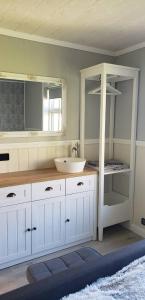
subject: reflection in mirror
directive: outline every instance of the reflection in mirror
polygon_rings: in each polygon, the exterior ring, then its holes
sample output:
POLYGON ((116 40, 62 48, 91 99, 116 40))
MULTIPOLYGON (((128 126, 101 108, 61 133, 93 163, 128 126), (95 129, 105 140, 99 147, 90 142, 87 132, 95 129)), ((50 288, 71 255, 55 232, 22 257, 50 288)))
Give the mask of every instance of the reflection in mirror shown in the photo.
POLYGON ((8 79, 0 79, 0 131, 45 131, 51 133, 59 133, 63 132, 64 116, 64 90, 63 92, 64 85, 61 81, 41 82, 27 81, 8 79))

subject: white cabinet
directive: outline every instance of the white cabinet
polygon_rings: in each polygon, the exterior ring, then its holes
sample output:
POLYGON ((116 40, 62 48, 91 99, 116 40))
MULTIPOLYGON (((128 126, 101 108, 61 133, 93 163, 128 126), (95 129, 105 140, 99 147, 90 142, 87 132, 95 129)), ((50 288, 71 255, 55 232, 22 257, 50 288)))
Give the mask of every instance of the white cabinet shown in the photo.
POLYGON ((26 203, 24 204, 19 204, 0 208, 0 264, 8 263, 9 262, 26 256, 31 254, 31 233, 30 229, 31 227, 31 205, 30 203, 26 203))
POLYGON ((32 184, 32 200, 37 200, 55 197, 60 196, 66 195, 65 194, 65 180, 63 179, 59 179, 61 180, 56 180, 43 182, 35 183, 32 184))
POLYGON ((32 252, 33 254, 38 252, 55 248, 64 244, 65 240, 65 197, 61 196, 63 197, 52 198, 44 200, 36 201, 32 203, 32 252))
POLYGON ((97 205, 96 200, 96 175, 90 175, 84 176, 57 180, 41 182, 4 188, 0 188, 0 269, 19 262, 39 256, 71 246, 71 244, 78 244, 81 242, 94 239, 97 225, 96 216, 96 209, 97 205))
POLYGON ((9 187, 0 188, 0 207, 9 206, 7 205, 12 205, 20 203, 28 202, 31 201, 31 186, 30 184, 26 184, 26 185, 13 186, 9 187))
POLYGON ((96 189, 96 176, 94 175, 91 175, 87 176, 82 176, 71 178, 66 179, 66 195, 70 194, 79 193, 87 191, 94 190, 96 189))
POLYGON ((95 229, 94 225, 94 220, 95 198, 96 193, 92 191, 88 191, 90 192, 77 193, 72 195, 66 196, 66 222, 65 220, 66 226, 66 242, 69 243, 85 239, 93 238, 94 230, 95 229))

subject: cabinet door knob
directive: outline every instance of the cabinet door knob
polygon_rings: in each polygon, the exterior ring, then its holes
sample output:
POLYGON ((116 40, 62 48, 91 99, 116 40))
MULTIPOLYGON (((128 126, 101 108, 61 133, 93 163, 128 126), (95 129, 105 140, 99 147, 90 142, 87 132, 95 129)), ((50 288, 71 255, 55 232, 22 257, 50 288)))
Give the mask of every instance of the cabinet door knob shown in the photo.
POLYGON ((53 190, 53 187, 46 187, 45 191, 49 191, 53 190))
POLYGON ((15 197, 17 195, 14 193, 9 193, 9 195, 8 193, 6 197, 11 198, 11 197, 15 197))
POLYGON ((25 232, 30 232, 32 230, 29 228, 25 230, 27 231, 25 232))
POLYGON ((83 182, 79 182, 78 181, 77 186, 81 186, 85 184, 83 182))
POLYGON ((33 227, 32 230, 36 231, 38 229, 35 227, 33 227))
POLYGON ((70 222, 70 219, 67 219, 66 218, 65 223, 70 222))

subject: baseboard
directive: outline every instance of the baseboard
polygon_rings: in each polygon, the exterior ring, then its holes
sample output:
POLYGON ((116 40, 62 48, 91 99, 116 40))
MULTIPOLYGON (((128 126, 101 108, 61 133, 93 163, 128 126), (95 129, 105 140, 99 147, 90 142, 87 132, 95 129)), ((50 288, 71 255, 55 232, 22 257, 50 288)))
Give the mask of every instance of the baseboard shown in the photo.
POLYGON ((130 224, 129 222, 126 222, 122 224, 122 226, 130 230, 140 236, 144 238, 145 238, 145 229, 141 228, 138 226, 134 224, 130 224))
POLYGON ((131 224, 130 226, 130 230, 144 238, 145 238, 145 229, 141 228, 138 226, 134 224, 131 224))

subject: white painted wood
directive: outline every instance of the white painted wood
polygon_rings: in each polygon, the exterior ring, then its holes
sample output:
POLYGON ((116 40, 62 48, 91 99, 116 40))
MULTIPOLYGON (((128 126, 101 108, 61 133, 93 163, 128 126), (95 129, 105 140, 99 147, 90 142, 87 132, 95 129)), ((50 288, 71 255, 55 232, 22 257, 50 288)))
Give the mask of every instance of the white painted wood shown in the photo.
POLYGON ((1 264, 25 257, 31 254, 31 232, 27 232, 26 230, 31 227, 31 205, 30 203, 26 203, 24 204, 20 204, 6 207, 0 208, 0 264, 1 264))
POLYGON ((26 40, 35 41, 40 43, 56 45, 58 46, 70 48, 85 51, 95 53, 112 56, 115 56, 115 52, 110 50, 107 50, 89 46, 73 43, 67 41, 63 41, 46 37, 32 34, 21 32, 4 28, 0 28, 0 34, 6 36, 14 37, 26 40))
POLYGON ((84 150, 85 134, 85 79, 81 73, 81 94, 80 111, 80 157, 84 158, 84 150))
POLYGON ((61 131, 56 132, 46 131, 31 131, 31 127, 29 131, 18 131, 6 132, 1 131, 0 133, 0 137, 19 137, 44 136, 59 136, 64 135, 64 130, 66 126, 66 122, 65 124, 66 118, 66 100, 67 96, 66 94, 67 90, 66 87, 66 83, 64 79, 50 77, 38 76, 39 75, 25 74, 11 73, 5 72, 0 72, 0 78, 4 79, 6 78, 7 79, 29 81, 46 83, 50 83, 61 84, 62 86, 62 95, 63 99, 62 112, 62 127, 61 131))
POLYGON ((96 199, 95 198, 95 194, 92 190, 92 192, 87 192, 70 195, 66 197, 66 243, 71 243, 78 240, 82 240, 85 238, 90 238, 90 241, 91 240, 94 234, 94 203, 96 199))
POLYGON ((99 74, 100 75, 104 70, 102 69, 106 68, 105 69, 106 74, 110 75, 115 75, 113 81, 113 82, 117 82, 119 77, 119 82, 120 80, 120 75, 121 77, 121 81, 124 81, 127 77, 127 81, 129 79, 133 79, 139 71, 139 69, 125 66, 118 65, 106 63, 100 63, 100 64, 87 68, 84 69, 80 71, 84 78, 86 79, 93 80, 91 79, 96 80, 99 74), (115 81, 115 77, 116 75, 116 79, 115 81))
POLYGON ((129 190, 129 197, 131 208, 131 219, 133 222, 133 213, 134 215, 133 208, 134 193, 135 177, 135 171, 136 153, 135 149, 136 147, 136 133, 137 115, 137 107, 138 89, 138 76, 136 76, 133 80, 133 86, 132 105, 132 112, 131 131, 131 135, 130 160, 130 167, 132 171, 130 175, 129 190))
POLYGON ((83 192, 93 190, 97 189, 96 188, 96 175, 88 175, 90 176, 85 176, 70 178, 66 179, 66 195, 71 194, 83 192))
POLYGON ((105 135, 106 115, 106 74, 105 70, 103 71, 101 75, 101 90, 100 117, 100 135, 99 154, 99 188, 98 211, 98 235, 99 241, 102 241, 103 237, 103 215, 104 195, 104 170, 105 150, 105 135))
POLYGON ((55 180, 36 183, 32 183, 32 201, 36 200, 52 198, 53 197, 61 196, 65 195, 65 179, 60 179, 62 180, 55 180))
POLYGON ((110 121, 109 136, 109 159, 112 159, 113 157, 113 143, 114 127, 114 121, 115 105, 115 98, 116 97, 112 96, 110 98, 110 121))
POLYGON ((13 186, 9 187, 0 188, 0 207, 8 206, 21 203, 27 202, 31 201, 31 186, 30 184, 26 184, 26 185, 13 186), (11 193, 13 194, 12 197, 9 197, 11 193))
POLYGON ((103 228, 106 227, 119 223, 124 222, 130 220, 130 213, 131 211, 130 202, 128 198, 120 194, 113 192, 105 194, 105 203, 103 206, 103 228))
POLYGON ((87 192, 73 194, 65 196, 65 180, 58 180, 43 182, 40 183, 3 188, 0 189, 0 194, 4 202, 7 192, 17 192, 15 201, 6 202, 5 206, 0 208, 0 269, 32 258, 56 251, 58 249, 62 249, 89 240, 96 239, 97 211, 97 199, 96 192, 97 180, 96 175, 89 175, 91 176, 77 177, 75 183, 85 178, 86 180, 86 188, 87 192), (68 222, 65 222, 68 217, 69 204, 71 201, 70 211, 74 217, 75 209, 75 203, 77 208, 74 227, 77 221, 76 233, 74 237, 68 238, 68 222), (44 190, 51 182, 53 187, 54 187, 53 198, 46 197, 44 190), (31 185, 32 187, 32 196, 31 193, 31 185))
POLYGON ((74 144, 79 142, 79 140, 66 140, 58 141, 54 141, 50 140, 52 141, 47 141, 31 142, 27 142, 11 143, 1 143, 0 145, 1 149, 20 149, 35 148, 52 147, 52 146, 54 147, 59 146, 57 147, 64 146, 70 146, 73 142, 74 144))
POLYGON ((0 154, 1 153, 9 153, 10 157, 9 161, 4 161, 0 162, 0 173, 7 173, 15 171, 19 171, 45 168, 54 167, 54 163, 53 159, 57 157, 68 157, 70 154, 70 148, 73 142, 73 141, 54 141, 50 142, 42 142, 20 143, 5 144, 1 144, 0 154))
POLYGON ((59 246, 63 245, 65 242, 65 197, 59 197, 55 198, 52 198, 44 200, 33 202, 32 207, 32 229, 36 226, 36 230, 32 230, 32 250, 32 254, 38 253, 42 251, 48 250, 53 248, 55 249, 59 246))
MULTIPOLYGON (((98 215, 98 224, 99 240, 101 241, 103 238, 103 223, 104 217, 103 213, 104 207, 104 175, 109 175, 117 173, 128 173, 130 177, 129 192, 129 205, 130 213, 127 220, 131 220, 131 213, 133 206, 134 186, 135 164, 136 126, 137 107, 138 85, 138 77, 139 69, 105 63, 81 70, 81 79, 83 78, 84 85, 86 79, 91 80, 97 80, 101 73, 101 83, 100 116, 100 126, 99 149, 99 192, 98 215), (113 83, 120 81, 126 80, 133 79, 133 86, 132 109, 131 136, 131 141, 129 142, 125 140, 124 144, 129 145, 130 143, 130 159, 129 157, 130 164, 130 168, 123 171, 116 172, 104 172, 105 144, 106 146, 105 133, 106 109, 106 85, 110 77, 112 77, 113 83)), ((113 152, 115 152, 114 156, 116 156, 116 148, 114 151, 114 142, 117 142, 117 140, 113 139, 114 119, 114 98, 111 99, 110 118, 109 147, 109 157, 113 156, 113 152)), ((112 222, 119 222, 120 219, 114 214, 114 221, 113 220, 113 214, 111 214, 111 208, 113 212, 113 207, 110 208, 110 213, 112 220, 112 222)), ((84 128, 85 123, 81 128, 81 143, 83 143, 85 135, 84 128)), ((85 93, 84 95, 85 86, 83 86, 83 98, 82 106, 85 105, 85 93)), ((81 115, 81 120, 85 122, 84 116, 81 115)), ((83 106, 82 114, 85 110, 83 106)), ((122 211, 122 219, 123 217, 123 209, 122 211)), ((82 144, 81 146, 83 150, 84 149, 82 144)), ((98 152, 95 156, 98 157, 98 152)), ((119 159, 119 157, 113 157, 119 159)), ((124 155, 124 153, 120 156, 124 155)))

